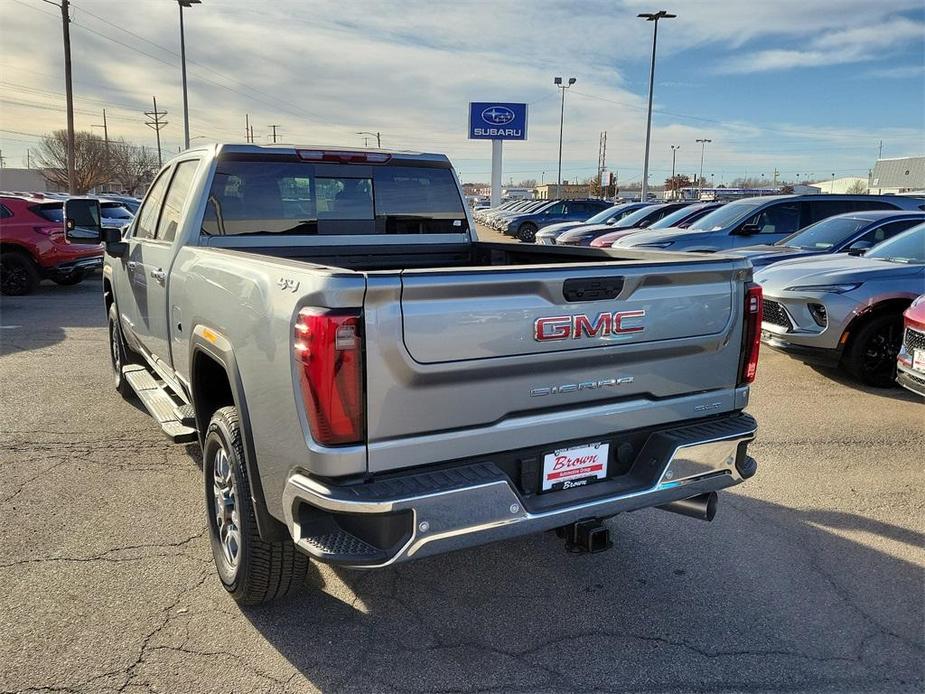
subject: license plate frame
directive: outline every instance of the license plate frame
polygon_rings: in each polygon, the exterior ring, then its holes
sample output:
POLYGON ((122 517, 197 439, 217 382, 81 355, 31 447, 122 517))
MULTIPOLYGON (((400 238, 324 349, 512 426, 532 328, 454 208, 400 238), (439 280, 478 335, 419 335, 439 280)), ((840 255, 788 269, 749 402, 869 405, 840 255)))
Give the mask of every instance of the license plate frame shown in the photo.
POLYGON ((913 349, 912 352, 912 369, 921 373, 925 373, 925 350, 913 349))
POLYGON ((540 493, 558 491, 587 485, 606 478, 608 473, 610 442, 598 441, 578 445, 559 448, 544 454, 542 461, 540 484, 540 493))

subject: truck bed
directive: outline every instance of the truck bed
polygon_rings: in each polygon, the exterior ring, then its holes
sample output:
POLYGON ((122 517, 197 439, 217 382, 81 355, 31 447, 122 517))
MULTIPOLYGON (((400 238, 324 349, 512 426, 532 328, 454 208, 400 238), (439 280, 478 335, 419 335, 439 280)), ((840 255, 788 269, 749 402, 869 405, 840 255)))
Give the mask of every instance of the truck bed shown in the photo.
POLYGON ((628 249, 603 249, 490 242, 474 242, 460 245, 400 245, 392 246, 376 245, 348 247, 342 246, 273 245, 235 249, 241 252, 306 261, 315 264, 357 271, 391 271, 409 269, 445 269, 475 267, 520 266, 644 261, 648 263, 667 264, 689 263, 698 260, 715 260, 715 256, 692 254, 676 254, 628 249))

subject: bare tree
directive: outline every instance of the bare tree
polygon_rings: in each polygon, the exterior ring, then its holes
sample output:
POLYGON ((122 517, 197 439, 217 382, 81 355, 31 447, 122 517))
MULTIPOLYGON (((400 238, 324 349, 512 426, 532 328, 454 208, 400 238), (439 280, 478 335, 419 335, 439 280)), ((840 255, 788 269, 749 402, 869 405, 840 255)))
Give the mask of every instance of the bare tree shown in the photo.
POLYGON ((866 183, 862 180, 857 180, 848 186, 845 193, 852 194, 864 194, 868 193, 868 187, 866 183))
POLYGON ((134 195, 144 186, 152 180, 158 169, 158 159, 156 153, 142 146, 132 144, 122 139, 110 143, 110 180, 118 181, 126 193, 134 195))
MULTIPOLYGON (((85 194, 91 189, 106 182, 110 178, 106 153, 105 141, 100 137, 88 131, 77 131, 75 135, 75 186, 77 194, 85 194)), ((66 190, 68 186, 67 155, 67 131, 59 130, 43 137, 35 161, 44 171, 44 175, 47 180, 66 190)))

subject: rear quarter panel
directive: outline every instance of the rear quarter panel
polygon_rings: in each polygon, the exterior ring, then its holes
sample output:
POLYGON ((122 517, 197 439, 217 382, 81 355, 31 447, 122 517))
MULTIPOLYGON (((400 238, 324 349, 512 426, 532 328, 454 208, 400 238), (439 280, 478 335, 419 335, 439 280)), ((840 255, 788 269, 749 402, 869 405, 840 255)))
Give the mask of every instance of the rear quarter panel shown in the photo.
POLYGON ((193 355, 206 327, 233 350, 234 378, 239 378, 246 401, 250 432, 269 511, 281 518, 280 502, 286 477, 291 469, 305 465, 320 475, 363 473, 366 469, 365 445, 322 450, 323 455, 312 456, 312 451, 320 452, 309 436, 300 395, 297 391, 292 355, 292 337, 297 313, 305 306, 333 308, 362 308, 366 285, 364 275, 306 263, 223 249, 185 246, 178 253, 170 276, 171 348, 177 378, 189 385, 193 355))

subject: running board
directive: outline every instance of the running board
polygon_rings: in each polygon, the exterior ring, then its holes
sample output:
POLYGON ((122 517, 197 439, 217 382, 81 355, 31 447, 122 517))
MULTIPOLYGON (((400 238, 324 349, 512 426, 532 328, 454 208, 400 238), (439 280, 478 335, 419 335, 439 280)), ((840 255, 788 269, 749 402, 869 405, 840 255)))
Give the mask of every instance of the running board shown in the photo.
POLYGON ((158 382, 144 366, 132 364, 124 366, 121 372, 127 383, 131 386, 146 409, 159 424, 167 437, 174 443, 195 442, 198 438, 197 430, 189 425, 195 422, 191 414, 191 408, 187 405, 178 405, 167 391, 166 386, 158 382))

